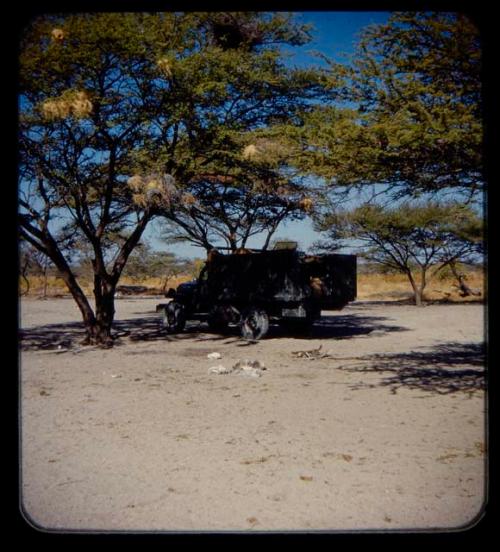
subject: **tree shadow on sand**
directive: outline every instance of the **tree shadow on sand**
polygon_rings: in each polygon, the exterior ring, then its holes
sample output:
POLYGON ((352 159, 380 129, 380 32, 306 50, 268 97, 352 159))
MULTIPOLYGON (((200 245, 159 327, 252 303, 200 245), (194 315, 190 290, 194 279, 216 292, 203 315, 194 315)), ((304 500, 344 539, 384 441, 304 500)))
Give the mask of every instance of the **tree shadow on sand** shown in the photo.
POLYGON ((21 350, 53 350, 68 349, 80 344, 85 338, 85 331, 83 323, 79 322, 72 322, 61 324, 51 324, 18 330, 18 336, 19 346, 21 350))
MULTIPOLYGON (((313 324, 312 328, 306 331, 294 330, 278 323, 271 322, 268 333, 261 340, 292 337, 300 339, 348 339, 373 334, 378 336, 394 332, 408 331, 408 328, 386 323, 391 319, 381 316, 370 316, 354 313, 347 315, 331 315, 323 316, 313 324)), ((185 335, 199 340, 210 341, 229 340, 230 344, 239 341, 241 346, 250 345, 257 342, 243 340, 240 335, 240 330, 237 326, 230 327, 222 334, 210 330, 205 323, 195 323, 184 331, 185 335)), ((182 334, 178 334, 177 338, 182 338, 182 334)))
MULTIPOLYGON (((387 377, 382 378, 378 386, 387 387, 395 394, 399 388, 415 389, 443 394, 447 394, 461 391, 472 393, 485 388, 485 347, 483 343, 449 343, 435 346, 432 350, 423 352, 413 351, 406 353, 399 353, 361 357, 357 363, 340 367, 343 370, 360 373, 388 373, 387 377)), ((354 389, 372 388, 376 385, 362 382, 353 386, 354 389)))
MULTIPOLYGON (((66 350, 81 346, 85 338, 85 328, 81 321, 61 324, 51 324, 24 329, 18 331, 19 343, 21 350, 66 350)), ((132 341, 164 341, 168 339, 157 315, 151 315, 144 317, 114 321, 112 335, 116 346, 123 343, 122 338, 127 337, 132 341)), ((96 347, 83 347, 89 350, 96 347)))
MULTIPOLYGON (((326 315, 321 317, 313 326, 310 332, 302 337, 314 339, 348 339, 360 336, 368 336, 372 334, 379 336, 395 332, 408 331, 408 328, 388 323, 390 318, 382 316, 376 316, 353 313, 342 315, 326 315)), ((278 326, 279 328, 276 337, 291 334, 287 330, 278 326)))
MULTIPOLYGON (((189 321, 183 333, 168 335, 162 326, 160 317, 155 313, 148 313, 144 316, 115 321, 112 332, 116 345, 120 345, 124 337, 137 342, 184 340, 209 341, 226 341, 246 346, 255 342, 242 340, 238 327, 230 327, 223 333, 212 332, 205 322, 189 321)), ((393 332, 407 331, 405 327, 387 324, 388 318, 380 316, 370 316, 355 313, 347 315, 322 316, 308 332, 293 332, 277 324, 271 324, 269 331, 264 339, 291 337, 306 339, 348 339, 361 336, 378 335, 393 332)), ((51 324, 19 330, 19 342, 21 350, 67 350, 79 346, 85 337, 84 325, 80 321, 61 324, 51 324)))
MULTIPOLYGON (((460 391, 472 393, 485 388, 485 346, 481 343, 450 343, 439 345, 428 351, 414 351, 403 353, 379 354, 348 359, 339 369, 360 373, 374 373, 387 374, 376 384, 363 382, 353 385, 353 389, 372 388, 376 386, 388 387, 395 394, 399 388, 416 389, 444 394, 460 391)), ((149 312, 147 316, 115 321, 113 333, 116 345, 124 344, 124 337, 133 342, 183 341, 187 344, 192 341, 219 342, 241 346, 250 346, 256 342, 242 340, 237 327, 231 328, 224 334, 211 332, 204 322, 190 322, 183 333, 172 335, 166 334, 156 313, 149 312)), ((408 328, 386 324, 388 318, 354 313, 348 315, 324 316, 316 323, 309 334, 292 337, 330 339, 346 339, 373 334, 378 336, 386 333, 404 331, 408 328)), ((92 350, 96 347, 79 347, 85 336, 83 322, 74 322, 62 324, 52 324, 19 330, 19 345, 22 350, 43 350, 56 352, 92 350)), ((265 339, 288 337, 292 335, 279 325, 272 325, 265 339)))

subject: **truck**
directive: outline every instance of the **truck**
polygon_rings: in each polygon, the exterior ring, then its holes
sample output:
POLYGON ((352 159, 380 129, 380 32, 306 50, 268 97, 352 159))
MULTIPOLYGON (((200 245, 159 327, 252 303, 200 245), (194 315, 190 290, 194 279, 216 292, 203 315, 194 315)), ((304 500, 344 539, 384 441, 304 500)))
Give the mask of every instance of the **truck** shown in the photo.
POLYGON ((294 248, 277 248, 264 251, 246 249, 225 254, 218 250, 211 250, 197 279, 179 285, 176 290, 171 289, 165 294, 171 301, 157 305, 156 311, 161 313, 163 325, 168 333, 182 332, 188 320, 206 321, 212 330, 223 333, 230 326, 238 326, 243 338, 247 340, 257 340, 265 336, 272 322, 277 322, 293 333, 308 332, 316 320, 320 319, 322 310, 340 310, 355 299, 357 291, 356 274, 356 255, 334 254, 308 255, 294 248))

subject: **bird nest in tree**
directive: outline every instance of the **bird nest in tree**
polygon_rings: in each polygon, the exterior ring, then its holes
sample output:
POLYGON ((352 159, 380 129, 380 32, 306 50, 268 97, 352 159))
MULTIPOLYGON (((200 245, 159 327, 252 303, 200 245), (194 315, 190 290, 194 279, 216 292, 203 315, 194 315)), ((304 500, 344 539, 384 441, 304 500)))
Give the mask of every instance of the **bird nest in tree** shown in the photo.
POLYGON ((287 187, 283 185, 280 185, 276 190, 276 194, 281 197, 286 197, 290 195, 291 195, 292 191, 287 187))
POLYGON ((188 193, 183 193, 182 196, 181 200, 183 205, 186 206, 191 206, 195 204, 196 203, 196 199, 192 194, 188 193))
POLYGON ((175 180, 171 175, 165 174, 161 175, 157 174, 153 174, 145 176, 135 175, 128 180, 127 183, 132 192, 133 201, 138 205, 142 207, 158 206, 159 207, 169 207, 174 199, 178 197, 179 193, 175 185, 175 180))
POLYGON ((61 97, 44 101, 41 107, 42 112, 44 117, 48 120, 63 119, 72 116, 76 118, 83 118, 88 116, 92 113, 93 105, 89 98, 88 94, 84 91, 69 91, 60 96, 61 97))
POLYGON ((65 37, 65 33, 62 29, 58 28, 54 28, 51 33, 51 35, 52 39, 56 42, 61 42, 63 41, 65 37))
POLYGON ((271 162, 286 158, 290 155, 290 149, 280 141, 267 138, 259 138, 255 142, 244 147, 242 151, 242 156, 246 161, 271 162))
POLYGON ((299 202, 299 206, 302 210, 306 212, 310 212, 312 209, 314 205, 314 203, 312 199, 307 197, 303 197, 299 202))
POLYGON ((243 48, 251 50, 263 42, 264 34, 257 20, 244 20, 243 18, 228 12, 222 12, 213 15, 211 19, 211 28, 213 40, 216 45, 225 50, 232 49, 243 48))
POLYGON ((248 160, 253 159, 259 154, 259 150, 257 148, 254 144, 250 144, 245 147, 242 154, 244 158, 248 160))
POLYGON ((166 57, 161 58, 157 60, 157 65, 158 67, 165 76, 170 77, 172 76, 172 65, 170 59, 166 57))

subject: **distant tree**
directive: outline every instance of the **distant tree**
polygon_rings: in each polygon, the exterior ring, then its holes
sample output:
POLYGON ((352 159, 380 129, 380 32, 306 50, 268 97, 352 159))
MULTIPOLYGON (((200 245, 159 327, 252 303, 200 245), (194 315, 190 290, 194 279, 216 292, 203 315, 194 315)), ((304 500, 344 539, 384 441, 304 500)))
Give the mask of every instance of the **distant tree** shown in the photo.
POLYGON ((277 176, 273 187, 269 183, 259 187, 259 183, 228 177, 217 176, 212 179, 206 177, 189 184, 188 189, 190 194, 183 204, 172 205, 166 217, 166 222, 163 226, 164 234, 168 242, 188 242, 202 247, 209 251, 214 248, 225 247, 233 251, 247 246, 249 239, 260 234, 264 239, 262 250, 267 249, 281 222, 285 220, 295 220, 303 218, 309 210, 310 196, 305 196, 302 189, 291 182, 278 186, 277 176))
POLYGON ((206 259, 198 258, 196 258, 191 261, 189 268, 188 274, 192 280, 197 279, 204 266, 206 262, 206 259))
POLYGON ((147 242, 137 244, 138 245, 130 256, 129 260, 125 269, 122 275, 138 282, 150 278, 160 278, 162 281, 162 291, 165 291, 171 279, 182 274, 190 274, 193 268, 193 262, 187 259, 179 258, 174 253, 153 250, 147 242))
POLYGON ((482 219, 469 207, 455 203, 411 203, 407 202, 392 208, 385 208, 378 205, 366 204, 349 211, 326 214, 318 219, 318 228, 328 233, 330 242, 338 243, 348 239, 357 245, 361 255, 369 261, 402 273, 406 275, 411 285, 416 305, 421 305, 428 280, 430 269, 438 270, 445 266, 453 266, 455 262, 475 258, 482 253, 482 219))
POLYGON ((48 269, 53 266, 49 258, 39 251, 31 246, 28 242, 22 241, 19 248, 19 274, 21 279, 20 284, 20 295, 27 295, 30 290, 30 276, 43 276, 43 296, 46 297, 47 293, 47 287, 48 269))
POLYGON ((472 295, 481 295, 480 291, 471 289, 467 282, 467 275, 463 268, 466 264, 477 266, 483 258, 485 253, 484 232, 484 224, 482 220, 471 211, 463 212, 457 212, 454 229, 454 238, 443 244, 443 248, 442 261, 436 270, 439 271, 448 268, 457 282, 456 286, 461 296, 466 297, 472 295))

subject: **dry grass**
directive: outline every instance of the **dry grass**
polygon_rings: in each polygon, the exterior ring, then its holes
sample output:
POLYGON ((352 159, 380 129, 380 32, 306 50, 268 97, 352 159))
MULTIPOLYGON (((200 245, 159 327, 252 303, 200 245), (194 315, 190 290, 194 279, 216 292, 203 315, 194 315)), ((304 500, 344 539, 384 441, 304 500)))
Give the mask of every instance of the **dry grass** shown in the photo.
MULTIPOLYGON (((30 297, 57 297, 69 295, 68 289, 61 278, 54 276, 49 276, 46 280, 41 276, 28 276, 29 286, 29 290, 27 294, 25 293, 26 289, 26 285, 23 279, 20 280, 20 292, 30 297)), ((127 277, 120 278, 119 286, 142 286, 148 289, 144 294, 149 294, 153 295, 162 294, 162 290, 165 280, 161 278, 149 278, 138 281, 127 277)), ((175 288, 181 283, 190 280, 191 276, 186 275, 172 278, 168 281, 167 289, 171 287, 175 288)), ((82 278, 79 282, 86 296, 92 296, 93 290, 93 282, 82 278)))
MULTIPOLYGON (((357 300, 399 301, 409 299, 413 296, 410 284, 404 275, 394 274, 358 274, 357 285, 357 300)), ((473 296, 465 298, 461 297, 452 278, 440 279, 435 278, 430 280, 426 288, 425 299, 432 301, 445 301, 456 302, 473 301, 483 298, 483 276, 480 270, 468 273, 467 282, 472 289, 481 291, 482 295, 478 297, 473 296)), ((46 286, 43 276, 32 276, 28 278, 30 283, 28 295, 32 297, 55 297, 63 295, 68 295, 68 291, 62 279, 54 276, 47 277, 46 286)), ((160 294, 164 283, 164 279, 158 278, 149 278, 138 281, 124 276, 118 284, 122 286, 143 286, 149 289, 145 294, 160 294)), ((176 288, 180 283, 190 280, 191 276, 185 275, 173 278, 168 281, 167 288, 176 288)), ((92 293, 93 283, 82 279, 81 284, 84 292, 90 296, 92 293)), ((21 292, 26 289, 25 284, 21 279, 21 292)))
MULTIPOLYGON (((413 293, 410 284, 406 276, 402 274, 358 274, 357 285, 357 296, 358 300, 382 300, 386 301, 412 299, 413 293)), ((431 301, 446 300, 452 302, 461 302, 465 301, 478 300, 476 296, 462 298, 456 286, 456 281, 451 278, 442 279, 434 278, 428 282, 425 291, 425 299, 431 301)), ((467 276, 467 283, 472 289, 481 291, 481 295, 479 299, 483 298, 484 290, 483 288, 484 282, 483 274, 479 271, 470 271, 467 276)))

